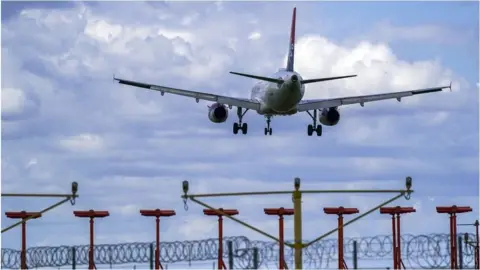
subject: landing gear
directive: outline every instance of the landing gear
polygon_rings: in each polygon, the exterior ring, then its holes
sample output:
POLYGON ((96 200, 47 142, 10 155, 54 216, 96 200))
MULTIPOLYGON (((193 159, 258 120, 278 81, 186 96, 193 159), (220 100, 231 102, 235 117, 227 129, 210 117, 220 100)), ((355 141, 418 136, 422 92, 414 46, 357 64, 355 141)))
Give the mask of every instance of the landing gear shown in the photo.
POLYGON ((272 135, 272 128, 270 126, 271 120, 271 116, 266 116, 266 125, 267 125, 264 130, 264 134, 266 135, 269 134, 267 135, 272 135))
POLYGON ((320 125, 316 125, 317 121, 317 110, 314 110, 313 112, 313 116, 308 110, 307 113, 309 114, 313 121, 313 125, 311 124, 309 124, 307 128, 307 132, 308 136, 312 136, 313 132, 316 132, 317 137, 322 135, 322 126, 320 125))
POLYGON ((233 132, 234 134, 238 134, 238 131, 241 130, 244 135, 246 135, 248 131, 248 124, 246 123, 242 123, 242 121, 243 117, 249 109, 246 109, 246 110, 242 112, 242 108, 241 107, 237 107, 237 115, 239 119, 238 123, 234 123, 233 126, 233 132))

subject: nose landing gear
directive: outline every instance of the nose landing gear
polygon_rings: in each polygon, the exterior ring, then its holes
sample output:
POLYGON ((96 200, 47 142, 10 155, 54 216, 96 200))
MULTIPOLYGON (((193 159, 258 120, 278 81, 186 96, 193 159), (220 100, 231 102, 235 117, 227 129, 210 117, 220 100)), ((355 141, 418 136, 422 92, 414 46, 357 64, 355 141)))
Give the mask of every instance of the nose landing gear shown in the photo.
POLYGON ((272 128, 270 126, 271 120, 271 116, 266 116, 266 126, 264 130, 264 135, 272 135, 272 128))

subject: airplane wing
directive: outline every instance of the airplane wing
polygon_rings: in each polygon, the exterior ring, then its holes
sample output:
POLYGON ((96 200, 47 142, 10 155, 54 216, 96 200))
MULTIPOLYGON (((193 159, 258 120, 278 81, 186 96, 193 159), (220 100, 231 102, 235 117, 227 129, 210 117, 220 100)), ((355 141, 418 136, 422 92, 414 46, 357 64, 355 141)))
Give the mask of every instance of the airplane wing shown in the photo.
POLYGON ((300 112, 319 109, 342 106, 343 105, 359 104, 363 107, 364 103, 389 99, 397 99, 399 102, 401 98, 415 95, 424 94, 442 91, 444 89, 449 88, 451 91, 451 82, 449 86, 429 88, 413 90, 397 92, 368 95, 347 97, 327 99, 305 100, 298 104, 296 109, 300 112))
POLYGON ((195 101, 203 100, 215 102, 231 106, 245 108, 254 110, 258 110, 261 104, 249 99, 242 98, 230 97, 208 93, 194 91, 175 88, 133 81, 116 78, 113 79, 117 81, 121 84, 158 91, 162 94, 167 93, 194 98, 197 100, 195 101))

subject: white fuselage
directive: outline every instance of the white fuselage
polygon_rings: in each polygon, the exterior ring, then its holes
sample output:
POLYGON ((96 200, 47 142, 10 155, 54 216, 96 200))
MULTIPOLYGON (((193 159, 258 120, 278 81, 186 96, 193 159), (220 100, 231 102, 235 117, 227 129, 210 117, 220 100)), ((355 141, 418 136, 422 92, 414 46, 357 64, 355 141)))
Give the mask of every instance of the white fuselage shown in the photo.
POLYGON ((297 110, 296 108, 298 103, 302 100, 305 92, 305 86, 300 83, 302 77, 296 72, 289 72, 281 69, 270 77, 275 78, 280 78, 284 80, 284 83, 280 85, 276 83, 261 81, 254 85, 251 92, 251 99, 260 102, 261 106, 257 113, 264 115, 288 115, 295 114, 297 110), (294 78, 297 77, 296 81, 292 77, 294 78))

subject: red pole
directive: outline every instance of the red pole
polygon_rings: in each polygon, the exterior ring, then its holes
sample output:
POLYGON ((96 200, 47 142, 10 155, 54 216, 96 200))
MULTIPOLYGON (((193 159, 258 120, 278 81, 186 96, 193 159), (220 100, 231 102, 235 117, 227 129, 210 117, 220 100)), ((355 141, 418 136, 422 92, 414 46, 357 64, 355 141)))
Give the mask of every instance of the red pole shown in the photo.
POLYGON ((455 269, 458 269, 458 262, 457 243, 457 235, 456 214, 454 213, 452 214, 453 218, 453 226, 452 224, 453 232, 452 243, 453 245, 452 250, 454 258, 454 265, 455 269))
POLYGON ((168 217, 176 215, 175 211, 173 210, 164 210, 157 209, 153 210, 140 210, 140 214, 143 216, 151 217, 155 217, 156 219, 156 249, 154 254, 155 258, 155 269, 163 269, 163 268, 160 262, 160 217, 168 217))
POLYGON ((451 269, 457 269, 458 267, 457 263, 456 240, 456 214, 458 213, 462 213, 471 212, 473 208, 466 206, 468 207, 461 207, 454 205, 450 207, 436 207, 437 213, 446 213, 450 215, 450 246, 451 250, 450 251, 451 269))
MULTIPOLYGON (((160 241, 160 218, 158 215, 156 218, 156 242, 155 259, 155 269, 160 269, 160 259, 159 261, 160 247, 159 245, 160 241)), ((163 267, 162 268, 163 270, 163 267)))
POLYGON ((402 268, 401 245, 400 220, 400 213, 398 213, 396 214, 397 230, 397 251, 397 264, 398 268, 396 269, 400 269, 402 268))
POLYGON ((76 217, 87 218, 91 219, 90 220, 90 237, 89 260, 89 269, 96 269, 96 267, 94 261, 94 219, 97 218, 101 218, 109 216, 109 212, 107 211, 99 211, 89 210, 87 211, 75 211, 73 212, 76 217))
POLYGON ((90 218, 90 238, 89 257, 89 269, 96 269, 96 267, 94 263, 94 218, 92 215, 90 218))
POLYGON ((287 269, 287 266, 285 262, 284 249, 284 219, 283 215, 293 215, 294 213, 294 209, 286 209, 282 207, 280 208, 265 208, 264 210, 265 214, 270 215, 278 215, 279 217, 279 269, 287 269))
POLYGON ((218 259, 217 263, 218 265, 218 269, 224 269, 223 266, 224 266, 223 261, 223 218, 220 214, 218 217, 218 237, 219 241, 218 252, 218 259))
POLYGON ((343 215, 348 214, 355 214, 360 212, 357 208, 349 208, 339 207, 337 208, 324 208, 324 213, 329 214, 334 214, 338 215, 338 268, 341 269, 347 269, 347 266, 344 259, 344 250, 343 243, 344 245, 343 232, 343 215))
POLYGON ((338 217, 338 243, 339 241, 338 248, 339 259, 338 263, 339 269, 344 269, 344 261, 343 246, 344 242, 343 235, 343 218, 342 214, 339 214, 338 217))
POLYGON ((284 220, 283 215, 279 215, 279 269, 285 269, 284 264, 284 224, 284 220))
POLYGON ((21 259, 21 269, 29 269, 27 268, 26 259, 26 222, 23 218, 22 221, 22 242, 21 259))
POLYGON ((480 255, 479 238, 479 222, 477 219, 475 223, 476 231, 476 238, 475 255, 475 265, 476 269, 480 269, 480 255))
POLYGON ((231 216, 239 214, 238 210, 234 209, 226 209, 220 208, 216 210, 210 209, 204 209, 203 211, 205 215, 212 216, 218 216, 218 234, 219 239, 218 258, 218 269, 226 269, 226 267, 223 261, 223 216, 226 215, 231 216), (222 212, 221 213, 221 214, 217 212, 218 211, 222 212))
POLYGON ((392 250, 393 256, 393 269, 399 269, 404 268, 403 263, 401 257, 401 238, 400 215, 402 214, 411 213, 417 211, 412 207, 403 207, 398 206, 394 207, 384 207, 380 208, 380 214, 388 214, 392 216, 392 230, 393 246, 392 250))
POLYGON ((396 230, 396 226, 395 215, 392 215, 392 225, 393 245, 392 250, 394 263, 393 264, 393 269, 398 269, 397 246, 396 237, 397 239, 396 230))
POLYGON ((30 218, 35 219, 41 217, 41 213, 39 212, 30 212, 23 211, 19 212, 7 212, 5 213, 6 217, 14 219, 22 219, 22 223, 21 238, 22 236, 21 245, 21 260, 20 265, 21 269, 28 269, 26 259, 26 224, 27 220, 25 219, 30 218))

